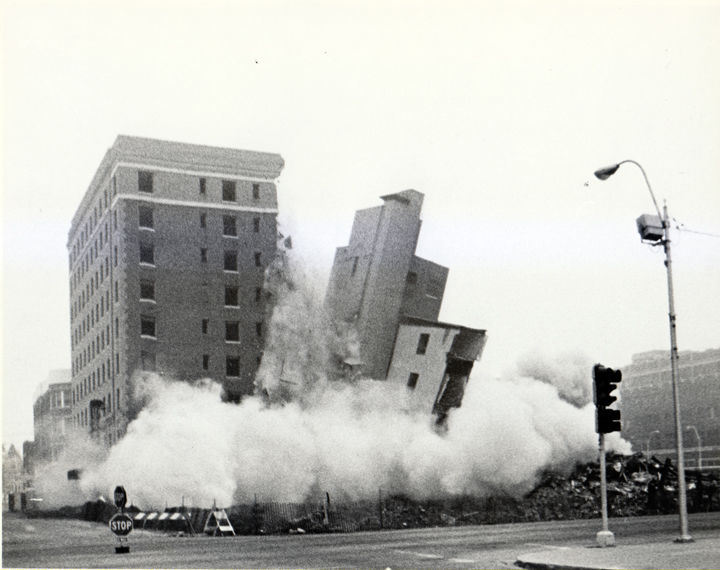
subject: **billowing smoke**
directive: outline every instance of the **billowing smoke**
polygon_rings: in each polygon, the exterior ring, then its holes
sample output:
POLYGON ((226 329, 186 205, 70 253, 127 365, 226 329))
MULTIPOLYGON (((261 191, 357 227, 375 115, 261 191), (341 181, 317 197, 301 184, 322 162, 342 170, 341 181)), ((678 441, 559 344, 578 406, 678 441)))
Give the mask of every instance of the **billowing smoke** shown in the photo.
POLYGON ((550 360, 536 352, 521 356, 518 363, 518 373, 522 376, 526 376, 552 385, 557 388, 559 396, 573 405, 580 407, 585 405, 592 401, 592 379, 591 374, 592 364, 590 359, 581 353, 566 353, 556 356, 550 360))
MULTIPOLYGON (((356 348, 351 331, 330 326, 317 295, 310 294, 299 273, 288 279, 280 279, 274 288, 275 310, 269 326, 266 350, 258 378, 258 395, 237 404, 222 402, 220 385, 208 378, 193 384, 170 381, 151 374, 136 384, 146 405, 129 425, 125 437, 104 456, 86 454, 80 488, 87 499, 109 494, 120 483, 128 490, 129 501, 145 510, 183 503, 190 506, 229 505, 257 500, 300 501, 329 492, 333 497, 355 499, 376 497, 379 489, 389 493, 403 493, 419 498, 464 493, 486 495, 500 492, 518 494, 531 490, 543 470, 571 468, 575 463, 593 460, 597 454, 597 437, 594 431, 593 407, 576 387, 589 372, 584 359, 548 363, 536 358, 532 366, 522 365, 522 373, 505 379, 487 379, 476 373, 469 382, 462 407, 450 413, 446 430, 438 433, 430 416, 408 411, 406 387, 367 379, 344 379, 335 365, 356 348), (562 378, 554 383, 548 381, 551 377, 562 378)), ((609 438, 618 451, 629 451, 627 444, 618 438, 609 438)))

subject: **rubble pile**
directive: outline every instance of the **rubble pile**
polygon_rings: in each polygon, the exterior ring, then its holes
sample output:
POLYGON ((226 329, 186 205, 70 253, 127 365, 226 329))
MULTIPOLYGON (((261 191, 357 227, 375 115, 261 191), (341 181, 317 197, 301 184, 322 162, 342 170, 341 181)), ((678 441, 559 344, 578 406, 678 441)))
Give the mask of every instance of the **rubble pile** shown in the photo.
MULTIPOLYGON (((487 498, 459 497, 444 501, 415 502, 405 497, 390 497, 382 503, 382 528, 413 528, 417 527, 584 519, 600 517, 600 494, 601 480, 599 462, 576 465, 575 470, 567 476, 551 472, 544 473, 535 489, 520 499, 498 494, 487 498)), ((606 474, 609 517, 626 517, 673 513, 677 512, 677 470, 669 459, 663 462, 655 457, 646 458, 641 452, 630 456, 608 455, 606 463, 606 474)), ((690 512, 720 511, 720 486, 718 474, 686 469, 688 508, 690 512)))
MULTIPOLYGON (((381 492, 376 500, 349 502, 333 499, 327 494, 323 501, 303 503, 258 503, 232 506, 227 509, 227 515, 237 534, 262 534, 320 532, 351 532, 365 530, 393 529, 599 518, 601 480, 599 463, 578 464, 569 475, 547 472, 542 474, 536 487, 524 497, 514 497, 499 492, 487 497, 458 496, 432 500, 418 501, 403 495, 386 495, 381 492)), ((663 462, 655 457, 646 458, 639 453, 631 456, 607 455, 606 467, 609 517, 622 517, 677 513, 677 470, 669 459, 663 462)), ((686 470, 688 512, 720 511, 720 473, 686 470)), ((33 516, 69 516, 106 523, 117 510, 115 506, 101 499, 78 507, 66 507, 54 513, 46 511, 38 512, 33 516)), ((165 510, 170 513, 183 512, 196 533, 203 525, 211 509, 177 507, 165 510)), ((148 525, 146 520, 142 527, 163 532, 174 530, 162 525, 148 525)), ((126 510, 134 515, 139 510, 131 505, 126 510)))

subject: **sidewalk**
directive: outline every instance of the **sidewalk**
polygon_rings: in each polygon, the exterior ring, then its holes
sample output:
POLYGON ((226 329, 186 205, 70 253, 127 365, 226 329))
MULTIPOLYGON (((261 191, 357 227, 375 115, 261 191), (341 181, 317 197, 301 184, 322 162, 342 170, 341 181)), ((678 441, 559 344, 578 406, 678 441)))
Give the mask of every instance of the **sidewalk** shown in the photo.
POLYGON ((597 570, 636 569, 683 570, 699 569, 704 570, 720 570, 720 537, 697 539, 691 543, 660 542, 638 545, 620 545, 613 547, 562 548, 520 555, 516 564, 524 568, 541 570, 588 569, 597 570))

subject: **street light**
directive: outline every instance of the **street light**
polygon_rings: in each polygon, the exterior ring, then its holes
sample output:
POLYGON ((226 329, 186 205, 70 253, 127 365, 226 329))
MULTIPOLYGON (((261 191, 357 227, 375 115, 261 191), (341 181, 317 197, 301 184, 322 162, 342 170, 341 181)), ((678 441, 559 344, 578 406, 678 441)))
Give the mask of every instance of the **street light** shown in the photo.
POLYGON ((669 217, 666 203, 661 213, 645 171, 639 163, 633 160, 624 160, 613 165, 597 170, 594 174, 599 180, 606 180, 616 172, 623 163, 632 163, 639 168, 644 178, 657 213, 657 221, 661 223, 657 230, 653 230, 651 216, 641 216, 637 221, 641 239, 653 241, 653 245, 663 245, 665 256, 665 262, 667 277, 670 334, 671 346, 670 350, 671 368, 671 377, 673 393, 676 442, 678 461, 679 513, 681 535, 675 542, 693 542, 688 530, 687 504, 682 429, 680 415, 678 361, 678 354, 676 336, 676 316, 674 308, 674 299, 671 264, 670 231, 669 217))
POLYGON ((700 436, 696 426, 692 425, 687 425, 685 430, 693 430, 697 439, 698 445, 698 470, 702 470, 702 454, 701 449, 702 445, 700 436))
POLYGON ((651 439, 654 434, 660 434, 659 430, 653 430, 649 435, 647 440, 646 447, 646 452, 649 459, 650 456, 650 443, 651 439))

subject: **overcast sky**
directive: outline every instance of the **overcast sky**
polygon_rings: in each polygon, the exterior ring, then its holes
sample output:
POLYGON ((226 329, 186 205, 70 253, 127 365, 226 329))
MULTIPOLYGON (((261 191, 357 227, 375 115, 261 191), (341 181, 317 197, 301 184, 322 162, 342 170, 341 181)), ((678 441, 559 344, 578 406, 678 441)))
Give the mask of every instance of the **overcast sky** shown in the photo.
POLYGON ((451 268, 440 320, 488 330, 489 342, 473 376, 503 376, 523 354, 581 353, 608 366, 623 367, 637 351, 669 348, 666 280, 662 249, 640 243, 634 218, 654 208, 640 171, 629 163, 604 183, 592 177, 596 168, 631 157, 643 164, 661 206, 666 198, 671 215, 686 231, 672 233, 679 349, 703 350, 720 344, 720 2, 544 1, 537 2, 361 1, 3 1, 2 357, 3 441, 19 444, 32 437, 32 404, 36 389, 53 368, 70 368, 67 232, 73 215, 107 149, 120 134, 280 153, 286 162, 278 188, 281 223, 323 291, 336 247, 347 244, 355 210, 381 204, 379 196, 412 187, 426 195, 418 255, 451 268))

